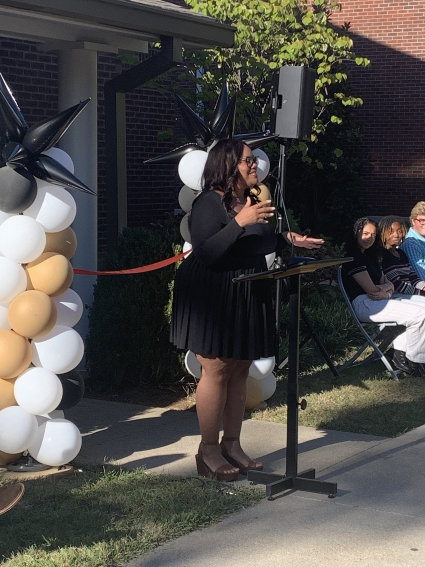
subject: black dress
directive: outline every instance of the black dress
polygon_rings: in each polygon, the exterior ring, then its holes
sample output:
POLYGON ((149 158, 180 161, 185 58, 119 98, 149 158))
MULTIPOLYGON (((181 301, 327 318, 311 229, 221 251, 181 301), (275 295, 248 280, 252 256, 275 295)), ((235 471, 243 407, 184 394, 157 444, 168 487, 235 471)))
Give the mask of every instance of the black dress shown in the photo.
POLYGON ((173 304, 170 339, 180 349, 188 349, 197 354, 242 360, 274 356, 274 315, 272 303, 273 288, 269 279, 234 284, 231 279, 241 274, 256 273, 267 270, 265 255, 275 251, 278 240, 273 228, 268 224, 259 223, 242 228, 226 211, 220 195, 215 190, 200 194, 194 202, 191 214, 191 232, 193 252, 184 260, 177 271, 174 286, 173 304))

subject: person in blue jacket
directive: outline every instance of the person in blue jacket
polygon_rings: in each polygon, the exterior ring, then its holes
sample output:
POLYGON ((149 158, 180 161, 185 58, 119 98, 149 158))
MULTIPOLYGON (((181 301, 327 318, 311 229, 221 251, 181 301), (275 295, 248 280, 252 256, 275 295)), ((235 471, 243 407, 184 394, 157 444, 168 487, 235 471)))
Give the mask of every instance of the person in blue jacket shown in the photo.
POLYGON ((401 246, 401 248, 406 254, 412 267, 421 280, 425 280, 425 201, 420 201, 412 209, 410 217, 411 226, 401 246))

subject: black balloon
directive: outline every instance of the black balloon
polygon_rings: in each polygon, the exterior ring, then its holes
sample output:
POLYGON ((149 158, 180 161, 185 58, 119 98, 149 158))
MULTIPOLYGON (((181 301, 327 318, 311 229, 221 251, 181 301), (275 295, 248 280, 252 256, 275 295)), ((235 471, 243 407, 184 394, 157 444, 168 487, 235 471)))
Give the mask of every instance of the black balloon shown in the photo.
POLYGON ((229 103, 229 96, 227 83, 224 83, 214 109, 213 116, 210 123, 210 127, 214 130, 217 123, 220 117, 224 112, 229 103))
POLYGON ((7 212, 20 213, 31 205, 35 198, 36 190, 36 183, 33 176, 55 184, 95 195, 86 185, 79 180, 56 160, 41 153, 56 145, 60 139, 78 115, 88 103, 90 99, 83 101, 51 118, 46 119, 29 128, 1 73, 0 75, 0 172, 1 185, 0 189, 0 210, 7 212), (28 197, 24 195, 25 189, 29 191, 28 197), (22 170, 27 170, 27 175, 22 174, 22 170), (10 170, 15 170, 16 175, 11 174, 10 170))
POLYGON ((217 139, 227 139, 232 138, 234 132, 234 128, 236 107, 236 95, 235 95, 225 109, 216 122, 213 131, 214 137, 217 139))
POLYGON ((234 138, 239 138, 243 140, 245 144, 249 146, 253 150, 259 148, 263 146, 270 141, 275 140, 280 136, 277 134, 271 134, 267 132, 263 133, 259 132, 261 133, 256 134, 244 135, 238 135, 234 138))
POLYGON ((184 118, 184 127, 189 139, 193 142, 197 143, 200 148, 205 148, 211 137, 211 130, 199 116, 177 95, 176 98, 181 112, 184 118))
POLYGON ((208 126, 181 98, 177 96, 177 100, 182 116, 185 131, 191 143, 177 148, 167 153, 145 161, 144 163, 177 163, 188 152, 194 150, 207 150, 216 140, 223 139, 240 138, 245 142, 253 149, 257 148, 276 138, 276 135, 272 135, 268 132, 257 134, 242 134, 234 136, 235 117, 236 109, 236 95, 229 101, 228 87, 226 82, 222 88, 217 102, 215 106, 212 119, 208 126))
POLYGON ((60 403, 56 409, 59 410, 64 410, 72 408, 79 403, 83 396, 85 389, 84 380, 79 372, 75 369, 71 371, 63 374, 59 374, 58 377, 62 384, 63 388, 63 395, 60 403))
POLYGON ((81 191, 95 195, 89 188, 75 177, 68 169, 61 165, 58 161, 47 155, 40 154, 36 159, 29 160, 27 166, 28 170, 35 176, 41 179, 60 186, 65 186, 72 189, 77 189, 81 191))
POLYGON ((21 141, 21 140, 27 129, 27 124, 9 88, 2 75, 0 73, 0 144, 3 145, 10 141, 21 141))
POLYGON ((143 163, 178 163, 183 156, 191 151, 195 150, 199 150, 201 149, 198 145, 194 143, 189 143, 191 144, 186 144, 175 149, 158 157, 147 160, 143 163))
POLYGON ((37 192, 37 185, 34 176, 22 167, 10 167, 6 165, 0 168, 0 210, 6 213, 18 214, 32 205, 35 199, 37 192))
POLYGON ((44 120, 29 128, 25 134, 22 144, 26 149, 33 153, 37 154, 45 151, 57 144, 60 139, 75 119, 85 107, 91 99, 88 99, 68 109, 63 111, 55 116, 44 120))

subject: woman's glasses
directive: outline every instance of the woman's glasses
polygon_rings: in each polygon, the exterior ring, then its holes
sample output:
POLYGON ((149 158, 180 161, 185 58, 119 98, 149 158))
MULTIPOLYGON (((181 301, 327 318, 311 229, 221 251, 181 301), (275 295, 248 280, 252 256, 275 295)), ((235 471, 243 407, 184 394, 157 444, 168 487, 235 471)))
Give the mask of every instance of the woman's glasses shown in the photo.
POLYGON ((258 157, 256 156, 248 156, 246 157, 242 157, 240 161, 245 161, 250 169, 254 164, 258 164, 258 157))

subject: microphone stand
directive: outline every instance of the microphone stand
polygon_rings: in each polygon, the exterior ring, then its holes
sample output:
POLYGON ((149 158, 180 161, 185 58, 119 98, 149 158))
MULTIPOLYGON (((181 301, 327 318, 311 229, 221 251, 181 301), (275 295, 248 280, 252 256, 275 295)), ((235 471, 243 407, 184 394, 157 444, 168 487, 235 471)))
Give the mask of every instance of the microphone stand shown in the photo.
MULTIPOLYGON (((283 234, 283 214, 285 215, 289 229, 289 224, 284 201, 286 169, 286 154, 285 139, 279 137, 278 141, 280 145, 277 181, 274 192, 274 201, 276 205, 277 224, 276 231, 279 234, 283 234)), ((275 303, 275 357, 276 361, 280 361, 280 330, 281 324, 280 309, 282 293, 282 282, 279 278, 276 282, 275 303)), ((279 250, 275 260, 275 268, 284 268, 282 253, 279 250)), ((292 248, 291 255, 293 255, 293 241, 291 244, 292 248)))
MULTIPOLYGON (((277 220, 276 233, 283 234, 284 220, 285 218, 289 233, 291 229, 285 204, 286 158, 287 158, 286 147, 287 139, 281 138, 277 138, 280 145, 277 181, 274 192, 274 201, 276 205, 276 214, 277 220)), ((288 358, 284 359, 280 364, 280 333, 281 325, 280 306, 282 298, 282 286, 284 283, 281 278, 276 280, 275 305, 275 357, 279 370, 283 368, 288 362, 288 358)), ((308 334, 301 344, 302 347, 312 336, 322 354, 328 366, 335 377, 340 378, 340 376, 329 356, 321 340, 315 331, 302 306, 300 306, 300 313, 308 329, 308 334)), ((295 254, 293 238, 291 241, 291 255, 289 260, 285 263, 281 254, 276 256, 275 263, 275 268, 288 268, 305 263, 314 261, 314 258, 297 256, 295 254)))

